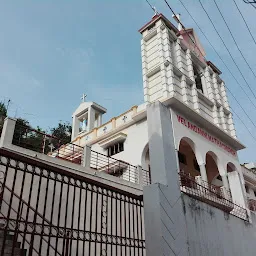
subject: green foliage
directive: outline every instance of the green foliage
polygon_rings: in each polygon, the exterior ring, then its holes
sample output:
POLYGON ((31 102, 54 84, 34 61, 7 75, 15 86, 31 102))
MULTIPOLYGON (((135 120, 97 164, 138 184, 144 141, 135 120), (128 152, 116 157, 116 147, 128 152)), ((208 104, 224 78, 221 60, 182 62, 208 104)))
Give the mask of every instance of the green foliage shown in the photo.
POLYGON ((7 109, 6 105, 2 102, 0 102, 0 117, 4 117, 4 119, 7 115, 7 109))
POLYGON ((6 105, 2 102, 0 102, 0 136, 3 128, 4 119, 6 118, 7 114, 7 109, 6 105))
MULTIPOLYGON (((38 126, 33 130, 28 120, 22 118, 18 118, 16 122, 15 132, 13 138, 13 144, 15 144, 23 147, 29 149, 39 152, 47 153, 51 151, 50 145, 52 144, 54 148, 52 149, 57 149, 60 145, 68 143, 71 141, 71 137, 72 129, 70 123, 66 122, 64 123, 60 121, 57 126, 50 129, 50 135, 56 138, 51 138, 50 136, 46 136, 47 132, 38 126)), ((2 130, 4 118, 6 117, 7 113, 6 107, 4 103, 0 102, 0 131, 2 130)))
MULTIPOLYGON (((69 122, 63 123, 60 120, 57 127, 51 128, 51 132, 52 136, 56 137, 60 140, 60 144, 65 144, 70 142, 71 140, 72 127, 71 126, 69 122)), ((57 145, 57 140, 53 140, 53 144, 55 148, 59 145, 57 145)))

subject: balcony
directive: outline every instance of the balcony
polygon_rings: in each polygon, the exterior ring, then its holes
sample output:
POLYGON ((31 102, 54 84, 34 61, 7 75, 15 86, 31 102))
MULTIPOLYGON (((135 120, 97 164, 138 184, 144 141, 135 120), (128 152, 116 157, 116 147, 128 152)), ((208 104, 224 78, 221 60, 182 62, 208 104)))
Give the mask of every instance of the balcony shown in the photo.
POLYGON ((231 192, 223 187, 219 187, 208 183, 202 180, 201 176, 192 177, 186 173, 181 171, 179 174, 180 178, 180 185, 181 191, 191 197, 208 204, 214 207, 218 208, 223 211, 231 214, 242 219, 247 220, 248 218, 246 209, 236 204, 232 201, 231 192))
MULTIPOLYGON (((73 143, 63 143, 61 139, 37 130, 27 126, 21 125, 14 120, 9 118, 5 119, 5 128, 2 135, 1 146, 5 148, 18 151, 30 155, 35 155, 34 152, 47 155, 50 162, 52 158, 54 158, 89 168, 94 171, 105 173, 109 175, 114 176, 126 181, 138 184, 145 185, 150 184, 150 173, 139 166, 135 166, 122 160, 113 158, 92 150, 88 146, 83 147, 73 143)), ((64 162, 62 165, 67 166, 64 162)))

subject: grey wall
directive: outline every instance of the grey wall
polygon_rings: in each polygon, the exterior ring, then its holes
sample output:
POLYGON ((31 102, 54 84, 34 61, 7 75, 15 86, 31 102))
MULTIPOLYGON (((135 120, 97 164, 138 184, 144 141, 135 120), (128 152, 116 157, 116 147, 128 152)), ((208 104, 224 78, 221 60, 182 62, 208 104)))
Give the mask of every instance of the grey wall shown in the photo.
POLYGON ((232 215, 223 212, 223 211, 183 194, 182 196, 183 202, 183 208, 186 221, 189 249, 189 255, 194 256, 239 256, 243 255, 248 256, 256 256, 256 218, 254 214, 252 214, 252 225, 232 215))

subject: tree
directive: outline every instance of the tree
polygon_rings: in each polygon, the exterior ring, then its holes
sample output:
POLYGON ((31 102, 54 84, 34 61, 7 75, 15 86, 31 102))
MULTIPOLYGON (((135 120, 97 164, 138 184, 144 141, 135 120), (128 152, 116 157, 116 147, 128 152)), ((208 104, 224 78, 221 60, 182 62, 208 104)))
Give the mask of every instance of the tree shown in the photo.
POLYGON ((70 142, 71 140, 72 127, 69 122, 66 122, 64 123, 60 121, 57 127, 51 128, 51 135, 59 139, 53 139, 52 143, 55 148, 57 148, 61 145, 58 144, 65 144, 70 142))
POLYGON ((7 109, 6 105, 2 102, 0 102, 0 117, 6 117, 7 115, 7 109))
POLYGON ((2 102, 0 102, 0 137, 2 132, 4 120, 6 118, 7 114, 7 109, 6 105, 2 102))

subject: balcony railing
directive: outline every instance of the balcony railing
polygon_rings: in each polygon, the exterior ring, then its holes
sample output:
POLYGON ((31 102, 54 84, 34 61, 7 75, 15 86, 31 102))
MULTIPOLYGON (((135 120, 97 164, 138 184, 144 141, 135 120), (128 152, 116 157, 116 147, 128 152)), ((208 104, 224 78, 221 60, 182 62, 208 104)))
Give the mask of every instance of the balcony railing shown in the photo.
MULTIPOLYGON (((84 166, 85 163, 82 163, 82 159, 87 158, 83 156, 85 155, 84 147, 71 143, 63 143, 61 139, 32 128, 28 126, 21 125, 16 122, 13 136, 12 140, 12 144, 17 146, 48 155, 52 157, 60 159, 84 166)), ((118 177, 124 180, 135 183, 139 183, 143 185, 147 185, 151 183, 150 171, 144 170, 141 167, 132 165, 126 161, 120 160, 113 158, 92 150, 91 151, 90 147, 88 151, 90 156, 87 160, 89 164, 85 165, 100 172, 108 173, 107 174, 118 177)))
POLYGON ((109 156, 107 156, 98 152, 91 150, 91 152, 90 167, 98 171, 102 172, 121 178, 121 179, 135 183, 141 183, 140 179, 142 179, 142 183, 143 185, 147 185, 151 183, 150 172, 140 168, 122 160, 119 160, 109 156))
POLYGON ((233 202, 231 196, 231 192, 223 187, 219 187, 209 183, 202 181, 201 176, 193 177, 182 171, 179 173, 180 179, 180 183, 181 191, 194 198, 201 201, 213 206, 242 219, 248 220, 247 212, 246 209, 238 205, 233 202))
POLYGON ((81 164, 81 158, 83 151, 83 147, 70 143, 64 143, 61 139, 32 128, 28 126, 21 125, 16 122, 15 129, 12 144, 37 152, 49 155, 58 158, 71 162, 81 164))

